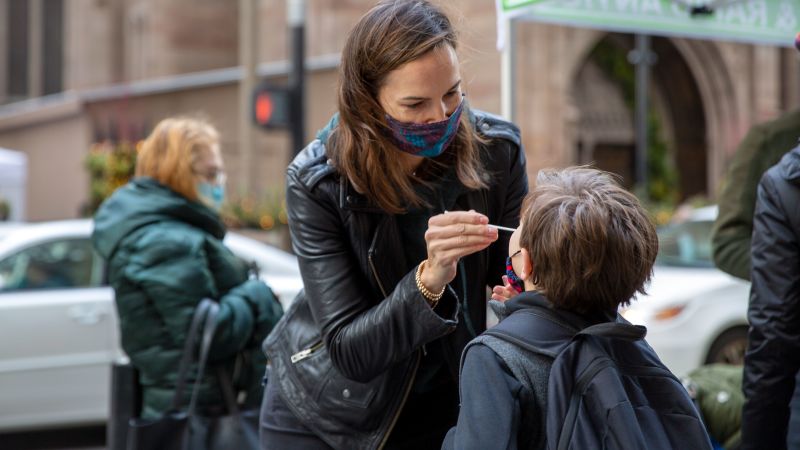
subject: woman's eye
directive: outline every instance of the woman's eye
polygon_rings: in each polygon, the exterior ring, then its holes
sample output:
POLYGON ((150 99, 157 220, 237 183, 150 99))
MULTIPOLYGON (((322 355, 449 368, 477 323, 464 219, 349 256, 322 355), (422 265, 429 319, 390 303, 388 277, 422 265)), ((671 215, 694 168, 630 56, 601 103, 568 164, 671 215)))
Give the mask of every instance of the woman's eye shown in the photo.
POLYGON ((411 109, 415 109, 421 106, 422 102, 417 102, 417 103, 406 105, 404 106, 407 108, 411 109))

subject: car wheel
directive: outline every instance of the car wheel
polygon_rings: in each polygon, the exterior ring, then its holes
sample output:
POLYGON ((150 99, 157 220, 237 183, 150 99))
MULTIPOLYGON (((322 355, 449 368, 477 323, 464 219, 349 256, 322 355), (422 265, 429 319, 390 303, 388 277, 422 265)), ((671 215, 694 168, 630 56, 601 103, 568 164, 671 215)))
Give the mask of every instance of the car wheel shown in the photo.
POLYGON ((737 327, 727 330, 719 335, 711 346, 706 359, 706 364, 719 363, 735 365, 743 365, 744 361, 744 356, 747 346, 747 339, 748 327, 737 327))

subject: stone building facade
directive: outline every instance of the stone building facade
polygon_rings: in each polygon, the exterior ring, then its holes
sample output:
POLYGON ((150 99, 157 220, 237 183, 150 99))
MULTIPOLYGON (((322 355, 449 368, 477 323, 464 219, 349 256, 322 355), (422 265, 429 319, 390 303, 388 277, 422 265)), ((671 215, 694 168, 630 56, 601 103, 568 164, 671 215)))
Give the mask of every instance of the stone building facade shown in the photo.
MULTIPOLYGON (((221 0, 0 0, 0 147, 23 151, 29 156, 28 220, 42 220, 75 217, 88 196, 88 178, 82 164, 92 143, 104 139, 140 139, 162 117, 178 114, 201 114, 219 126, 232 191, 258 193, 283 186, 283 173, 292 153, 287 133, 257 131, 251 166, 242 168, 238 134, 240 120, 251 120, 239 111, 239 2, 221 0), (245 170, 251 170, 253 181, 248 187, 235 184, 245 170)), ((680 177, 681 195, 703 194, 713 198, 735 148, 750 126, 800 105, 800 76, 796 51, 781 48, 704 40, 658 37, 652 42, 659 59, 653 71, 652 97, 668 152, 680 177)), ((522 129, 531 180, 540 168, 593 162, 629 177, 633 147, 632 114, 619 85, 592 59, 593 52, 604 42, 624 53, 632 47, 631 36, 553 25, 520 22, 516 28, 517 74, 515 119, 522 129)), ((348 30, 375 1, 371 0, 307 0, 307 93, 306 116, 308 140, 334 113, 338 58, 348 30)), ((450 15, 461 37, 460 57, 467 95, 472 107, 500 113, 501 54, 495 49, 496 23, 494 0, 437 1, 450 15)), ((288 71, 286 0, 259 0, 259 75, 276 84, 285 82, 288 71)))

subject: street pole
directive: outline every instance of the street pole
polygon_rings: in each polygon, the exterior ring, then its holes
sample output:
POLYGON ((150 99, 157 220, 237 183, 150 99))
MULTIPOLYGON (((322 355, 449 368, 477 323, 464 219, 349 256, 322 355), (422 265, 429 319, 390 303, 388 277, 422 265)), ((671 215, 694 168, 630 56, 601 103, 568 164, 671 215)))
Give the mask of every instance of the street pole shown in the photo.
POLYGON ((628 61, 636 66, 635 73, 635 135, 636 141, 635 164, 635 183, 641 187, 645 200, 648 196, 647 184, 648 180, 648 119, 649 101, 648 97, 651 67, 656 61, 656 56, 651 50, 651 39, 649 35, 637 34, 635 38, 636 48, 628 54, 628 61))
POLYGON ((504 46, 501 55, 501 113, 504 118, 514 123, 515 119, 516 106, 514 92, 516 81, 515 26, 515 20, 511 18, 506 19, 504 42, 504 46))
POLYGON ((258 49, 258 0, 239 0, 239 55, 240 63, 243 72, 239 88, 239 108, 240 112, 239 123, 240 175, 240 185, 241 193, 245 195, 251 194, 253 168, 252 159, 254 143, 254 132, 251 120, 251 110, 252 94, 256 85, 258 49))
POLYGON ((305 54, 305 17, 306 4, 305 0, 288 0, 288 23, 290 30, 290 51, 291 67, 289 77, 290 99, 290 121, 291 153, 292 158, 302 150, 305 145, 305 70, 304 66, 305 54))

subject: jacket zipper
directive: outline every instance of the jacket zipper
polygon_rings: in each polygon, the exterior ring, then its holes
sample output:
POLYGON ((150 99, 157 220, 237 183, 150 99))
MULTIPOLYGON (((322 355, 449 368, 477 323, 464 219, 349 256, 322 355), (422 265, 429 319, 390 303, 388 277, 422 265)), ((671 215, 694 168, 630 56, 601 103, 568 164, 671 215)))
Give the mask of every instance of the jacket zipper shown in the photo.
POLYGON ((311 356, 315 352, 320 349, 324 345, 322 340, 321 340, 310 347, 300 351, 292 355, 291 355, 290 359, 293 364, 295 364, 311 356))
POLYGON ((384 298, 388 297, 388 296, 379 276, 373 260, 373 249, 371 248, 368 253, 368 260, 370 267, 377 282, 380 290, 384 297, 384 298))
MULTIPOLYGON (((415 360, 409 381, 406 385, 404 391, 401 401, 388 426, 377 448, 379 450, 383 449, 396 423, 409 396, 414 383, 419 365, 421 361, 421 352, 417 351, 415 360)), ((373 260, 374 249, 380 230, 380 225, 374 235, 368 254, 368 261, 373 274, 384 298, 388 297, 388 293, 385 289, 373 260)))

